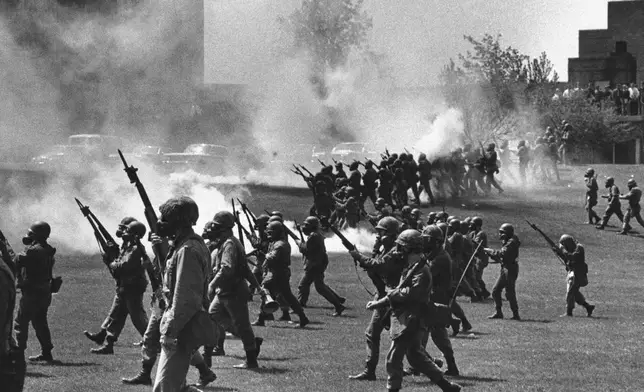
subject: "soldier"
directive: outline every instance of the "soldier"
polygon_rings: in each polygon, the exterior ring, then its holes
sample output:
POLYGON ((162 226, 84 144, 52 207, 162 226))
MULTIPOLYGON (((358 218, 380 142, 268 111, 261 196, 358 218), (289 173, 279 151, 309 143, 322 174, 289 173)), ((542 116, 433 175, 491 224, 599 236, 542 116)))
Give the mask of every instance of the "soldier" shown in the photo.
POLYGON ((499 192, 499 193, 503 193, 503 189, 501 187, 496 181, 494 177, 494 174, 499 172, 497 160, 497 155, 495 150, 496 146, 494 143, 490 143, 485 154, 485 164, 486 184, 488 189, 491 189, 490 186, 494 186, 499 192))
MULTIPOLYGON (((427 255, 432 279, 432 286, 430 297, 433 302, 449 307, 452 297, 452 261, 449 255, 443 248, 443 232, 435 226, 431 225, 426 227, 423 231, 422 235, 425 240, 425 254, 427 255)), ((430 335, 435 345, 443 354, 448 367, 445 374, 451 376, 458 376, 460 373, 456 363, 452 346, 448 336, 446 326, 449 321, 449 315, 447 320, 436 320, 430 327, 430 335)), ((425 347, 428 339, 429 338, 425 337, 424 341, 425 347)))
POLYGON ((311 209, 310 213, 325 218, 327 222, 331 217, 335 208, 335 202, 331 194, 327 192, 327 188, 323 182, 317 182, 314 186, 314 203, 311 209))
POLYGON ((422 231, 424 224, 421 218, 421 213, 420 209, 416 208, 415 208, 411 210, 410 224, 411 228, 421 231, 422 231))
MULTIPOLYGON (((146 228, 143 223, 134 220, 125 225, 125 229, 121 233, 123 240, 117 259, 109 263, 109 267, 116 281, 116 293, 114 297, 112 307, 108 316, 102 324, 100 332, 93 334, 84 330, 85 336, 102 347, 90 349, 93 354, 114 354, 113 347, 125 325, 128 315, 138 332, 143 336, 147 328, 148 318, 143 305, 143 296, 147 287, 146 266, 152 264, 139 240, 145 235, 146 228)), ((160 282, 154 282, 153 292, 157 291, 160 282)))
POLYGON ((519 160, 519 174, 521 178, 522 183, 525 187, 527 181, 526 180, 526 170, 528 167, 530 160, 530 148, 526 144, 526 140, 521 140, 518 144, 518 149, 517 153, 519 160))
POLYGON ((601 219, 592 208, 597 205, 598 197, 598 186, 595 177, 595 172, 593 168, 588 168, 584 176, 586 187, 586 210, 588 213, 588 224, 593 224, 598 225, 601 219))
POLYGON ((260 287, 248 266, 243 246, 239 240, 233 236, 233 228, 235 224, 235 219, 229 211, 220 211, 214 216, 210 230, 212 234, 211 240, 215 242, 215 249, 211 255, 213 277, 209 284, 208 290, 211 301, 209 311, 211 318, 219 325, 227 329, 233 329, 242 341, 246 355, 246 361, 242 364, 233 367, 243 369, 251 369, 259 367, 257 359, 263 339, 255 336, 250 323, 248 307, 248 300, 250 293, 247 281, 251 282, 251 286, 260 287))
POLYGON ((463 180, 466 174, 465 165, 466 162, 462 154, 462 150, 459 148, 453 151, 451 156, 450 163, 451 174, 453 195, 455 198, 460 196, 464 189, 463 180))
POLYGON ((413 202, 417 205, 420 205, 420 193, 418 187, 418 181, 419 179, 417 174, 418 170, 418 165, 414 159, 413 154, 409 153, 405 156, 406 159, 404 163, 403 168, 405 171, 405 180, 408 185, 411 189, 414 196, 415 201, 413 202))
MULTIPOLYGON (((21 240, 25 246, 25 251, 17 255, 13 261, 18 277, 17 287, 21 289, 22 295, 19 302, 14 328, 18 349, 24 351, 27 346, 29 324, 32 324, 41 347, 41 355, 29 357, 29 361, 40 361, 53 362, 52 352, 53 347, 50 330, 48 325, 47 314, 52 301, 51 282, 53 277, 54 257, 56 250, 46 242, 51 232, 50 225, 42 220, 31 225, 26 236, 21 240)), ((0 244, 2 255, 9 255, 5 242, 1 240, 0 244)))
POLYGON ((185 387, 186 377, 190 361, 198 347, 208 343, 194 335, 201 312, 207 320, 206 309, 208 302, 207 291, 208 283, 207 279, 210 262, 209 251, 203 239, 192 230, 199 216, 198 207, 194 201, 187 197, 170 198, 159 207, 160 215, 157 231, 158 236, 173 239, 173 244, 168 253, 162 290, 165 304, 167 304, 160 322, 160 341, 162 349, 153 390, 154 392, 179 391, 185 387))
POLYGON ((447 223, 448 218, 449 216, 445 211, 441 211, 436 214, 436 222, 434 223, 447 223))
POLYGON ((481 246, 476 254, 475 264, 474 269, 475 273, 475 277, 479 286, 481 289, 481 296, 485 299, 489 298, 491 294, 486 288, 483 278, 484 269, 489 265, 489 256, 484 250, 488 245, 488 241, 487 234, 482 229, 483 222, 481 217, 473 217, 470 225, 471 231, 469 235, 473 243, 475 250, 481 243, 481 246))
POLYGON ((426 159, 426 154, 422 153, 419 155, 418 166, 418 174, 420 186, 419 191, 419 198, 423 191, 427 193, 431 206, 435 205, 435 201, 434 196, 431 189, 430 182, 432 178, 431 172, 432 168, 431 163, 426 159))
MULTIPOLYGON (((377 236, 372 258, 366 257, 356 250, 350 252, 355 261, 367 271, 375 286, 377 291, 374 299, 381 299, 387 295, 387 288, 392 288, 397 285, 403 267, 398 254, 395 250, 395 241, 399 233, 400 225, 399 221, 392 217, 387 217, 380 220, 376 226, 377 236)), ((383 330, 388 326, 387 309, 381 308, 373 310, 369 325, 365 333, 367 345, 367 357, 364 371, 348 378, 356 380, 376 380, 375 371, 378 363, 380 348, 380 340, 383 330)))
POLYGON ((394 205, 392 197, 393 185, 394 176, 391 171, 387 168, 381 167, 378 173, 379 177, 379 180, 377 192, 379 197, 385 199, 387 204, 393 207, 394 205))
MULTIPOLYGON (((18 349, 17 345, 12 332, 13 316, 16 303, 16 281, 14 273, 9 265, 4 261, 10 259, 9 254, 4 254, 0 261, 0 384, 6 392, 22 392, 23 390, 26 369, 26 365, 24 355, 24 350, 18 349)), ((7 248, 4 238, 1 239, 3 250, 7 248)))
POLYGON ((552 170, 555 174, 558 182, 560 181, 560 177, 558 169, 559 156, 558 151, 558 147, 554 136, 550 136, 547 141, 548 143, 547 147, 548 149, 548 156, 550 164, 552 170))
POLYGON ((505 289, 506 298, 509 302, 513 315, 512 320, 520 320, 515 287, 519 269, 518 261, 520 242, 518 238, 514 233, 514 229, 512 225, 508 223, 504 223, 499 229, 499 237, 503 243, 502 248, 496 251, 489 248, 485 248, 486 253, 495 261, 489 263, 501 263, 501 269, 499 277, 492 291, 492 297, 494 298, 496 310, 494 314, 488 317, 490 319, 503 319, 501 292, 505 289))
POLYGON ((548 149, 542 137, 538 137, 536 140, 536 145, 534 149, 533 154, 534 159, 532 159, 533 169, 533 177, 539 179, 542 183, 549 179, 549 175, 546 169, 546 162, 549 158, 548 149))
POLYGON ((423 241, 420 232, 411 229, 401 232, 396 241, 396 247, 403 263, 403 270, 401 276, 401 282, 405 287, 396 288, 391 291, 383 298, 371 301, 367 305, 367 309, 372 310, 391 306, 390 326, 390 332, 392 344, 387 356, 387 370, 388 376, 387 385, 389 392, 396 392, 400 390, 404 373, 403 368, 403 360, 406 355, 412 367, 429 378, 444 391, 460 391, 462 387, 446 380, 441 372, 422 345, 423 339, 429 324, 427 314, 429 307, 429 297, 432 285, 431 274, 423 255, 423 241))
POLYGON ((339 317, 346 308, 342 305, 346 300, 341 297, 325 284, 324 279, 324 273, 328 265, 328 257, 324 243, 325 239, 319 232, 319 220, 315 217, 307 217, 304 221, 301 228, 304 235, 308 236, 307 240, 298 244, 299 249, 303 256, 304 270, 304 274, 301 279, 298 288, 298 299, 303 308, 307 305, 311 284, 314 284, 316 291, 335 307, 334 317, 339 317))
POLYGON ((392 198, 394 202, 394 208, 399 209, 408 204, 408 198, 407 191, 409 188, 409 186, 405 180, 403 168, 396 168, 394 174, 394 181, 392 191, 392 198))
POLYGON ((613 214, 615 214, 622 223, 625 219, 621 210, 620 195, 620 191, 618 187, 614 184, 614 178, 608 177, 605 182, 605 188, 609 189, 608 195, 603 195, 602 198, 608 199, 608 205, 605 212, 600 225, 595 228, 602 230, 604 229, 613 214))
MULTIPOLYGON (((267 252, 269 243, 265 231, 270 218, 267 214, 263 214, 256 217, 255 228, 254 228, 257 232, 257 242, 252 244, 253 248, 260 250, 256 254, 257 263, 253 268, 253 274, 257 282, 261 285, 262 280, 263 276, 263 272, 261 266, 264 260, 263 255, 267 252)), ((258 285, 257 290, 259 291, 260 287, 258 285)))
POLYGON ((511 167, 510 155, 509 142, 504 139, 499 147, 499 156, 502 168, 504 168, 503 173, 507 178, 513 182, 517 182, 512 172, 511 167))
POLYGON ((377 182, 378 180, 378 174, 374 168, 373 169, 374 164, 371 160, 367 160, 365 164, 365 172, 362 178, 363 186, 361 190, 361 205, 364 209, 364 204, 368 197, 372 202, 375 205, 377 198, 376 194, 376 190, 378 186, 377 182))
POLYGON ((427 217, 427 220, 426 225, 432 225, 436 222, 436 218, 437 214, 436 212, 430 212, 427 217))
MULTIPOLYGON (((291 248, 288 242, 282 222, 270 222, 266 229, 266 234, 270 242, 263 266, 264 274, 264 278, 262 284, 263 290, 269 292, 273 298, 282 297, 284 301, 288 304, 299 317, 299 325, 302 329, 310 322, 306 316, 302 307, 293 294, 290 287, 290 281, 291 273, 290 269, 291 259, 291 248)), ((264 312, 260 312, 257 321, 252 324, 260 327, 264 325, 265 317, 264 312)))
POLYGON ((349 165, 349 167, 350 171, 348 179, 349 179, 349 186, 355 188, 353 189, 359 190, 361 187, 362 175, 359 171, 359 162, 355 161, 349 165))
POLYGON ((335 165, 336 173, 334 174, 334 178, 337 182, 337 179, 345 179, 348 177, 343 169, 343 165, 342 162, 336 162, 335 165))
POLYGON ((571 235, 563 234, 559 241, 559 248, 554 250, 562 255, 566 264, 567 275, 566 312, 562 317, 572 317, 575 302, 586 309, 588 318, 592 316, 595 306, 588 303, 583 295, 580 291, 581 287, 585 287, 588 283, 587 275, 588 271, 588 267, 585 261, 585 253, 583 245, 579 243, 571 235))
POLYGON ((631 178, 627 184, 629 191, 626 195, 621 195, 620 199, 628 200, 629 204, 627 211, 624 217, 622 231, 618 234, 626 235, 632 228, 629 223, 633 216, 641 226, 644 227, 644 221, 640 215, 641 209, 639 202, 643 192, 639 189, 635 180, 631 178))

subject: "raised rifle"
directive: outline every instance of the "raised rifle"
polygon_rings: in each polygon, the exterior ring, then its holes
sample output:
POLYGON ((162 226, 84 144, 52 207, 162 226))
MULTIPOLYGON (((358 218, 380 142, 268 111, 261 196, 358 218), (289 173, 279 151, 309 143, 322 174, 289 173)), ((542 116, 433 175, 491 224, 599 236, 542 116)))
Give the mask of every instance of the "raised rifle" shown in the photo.
POLYGON ((385 152, 387 157, 389 158, 391 155, 386 147, 385 152))
POLYGON ((238 197, 237 199, 238 203, 240 204, 245 215, 251 231, 252 238, 250 238, 250 239, 252 243, 256 239, 255 230, 254 228, 256 224, 256 219, 252 214, 245 203, 243 203, 238 197))
MULTIPOLYGON (((343 246, 349 251, 355 251, 356 249, 355 245, 354 245, 342 234, 338 228, 332 225, 329 225, 329 229, 341 240, 343 246)), ((318 215, 318 219, 322 219, 319 217, 318 215)))
POLYGON ((245 249, 244 238, 243 233, 245 229, 241 224, 239 213, 236 209, 234 199, 231 199, 233 214, 238 230, 238 236, 243 248, 245 249))
POLYGON ((322 167, 326 167, 326 164, 318 158, 319 159, 317 159, 319 163, 320 163, 322 167))
POLYGON ((304 166, 300 164, 299 167, 305 171, 310 177, 314 177, 314 174, 311 172, 304 166))
POLYGON ((86 217, 92 228, 99 247, 100 252, 103 257, 103 260, 111 274, 114 278, 114 273, 110 267, 110 263, 118 256, 119 249, 118 245, 112 236, 91 211, 89 207, 82 204, 76 197, 75 200, 84 216, 86 217))
MULTIPOLYGON (((144 214, 150 230, 150 235, 156 233, 157 233, 157 226, 158 218, 145 189, 137 174, 138 169, 133 166, 128 166, 128 165, 121 151, 119 149, 118 153, 124 165, 124 169, 131 183, 134 184, 144 205, 144 214)), ((165 262, 169 247, 167 239, 163 239, 161 243, 154 244, 152 245, 154 253, 162 268, 165 269, 165 262)))
POLYGON ((483 241, 481 241, 473 253, 464 270, 454 291, 453 297, 451 298, 449 306, 451 307, 456 298, 457 294, 458 294, 458 290, 463 281, 472 262, 476 256, 483 243, 483 241))
POLYGON ((295 224, 300 236, 300 240, 303 242, 305 242, 304 236, 300 225, 296 223, 297 224, 295 224))
POLYGON ((563 253, 555 243, 540 229, 537 226, 526 219, 525 220, 531 228, 538 232, 546 241, 550 246, 552 251, 553 251, 562 264, 567 268, 567 265, 563 253))
POLYGON ((337 165, 338 163, 338 161, 334 158, 332 158, 332 161, 335 162, 333 163, 337 165))

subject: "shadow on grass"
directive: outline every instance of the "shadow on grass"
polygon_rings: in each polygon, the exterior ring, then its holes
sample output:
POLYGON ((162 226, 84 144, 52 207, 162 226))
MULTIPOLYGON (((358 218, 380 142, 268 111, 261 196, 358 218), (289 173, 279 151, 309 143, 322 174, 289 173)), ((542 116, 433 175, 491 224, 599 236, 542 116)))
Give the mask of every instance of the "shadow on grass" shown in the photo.
POLYGON ((448 378, 458 380, 456 381, 460 383, 461 380, 469 381, 484 382, 507 382, 507 380, 505 379, 496 378, 492 377, 472 376, 466 376, 462 375, 460 376, 448 376, 448 378))
POLYGON ((53 376, 42 373, 36 372, 31 372, 27 371, 25 376, 28 378, 50 378, 53 376))
POLYGON ((59 360, 55 360, 47 364, 51 366, 64 367, 85 367, 96 366, 100 365, 98 363, 90 362, 64 362, 59 360))
POLYGON ((210 386, 203 388, 202 386, 201 390, 208 391, 212 391, 231 392, 238 392, 239 390, 240 389, 226 387, 210 386))
POLYGON ((264 374, 283 374, 289 372, 290 370, 285 368, 273 367, 265 367, 261 366, 260 368, 254 369, 249 369, 249 371, 251 371, 255 373, 264 374))
MULTIPOLYGON (((521 318, 523 319, 517 321, 515 322, 526 323, 543 323, 545 324, 550 323, 551 323, 555 320, 547 319, 529 319, 521 318)), ((511 320, 514 321, 516 320, 511 320)))
MULTIPOLYGON (((291 361, 299 359, 299 357, 274 357, 274 358, 261 355, 258 359, 260 362, 263 361, 269 361, 282 362, 291 361)), ((227 355, 227 357, 233 358, 241 360, 245 360, 247 356, 237 355, 227 355)))
MULTIPOLYGON (((310 322, 307 326, 302 328, 298 326, 294 325, 275 325, 270 327, 270 328, 283 329, 288 329, 306 331, 319 331, 324 329, 325 328, 317 327, 312 327, 310 326, 317 323, 310 322)), ((319 322, 316 324, 324 324, 319 322)))

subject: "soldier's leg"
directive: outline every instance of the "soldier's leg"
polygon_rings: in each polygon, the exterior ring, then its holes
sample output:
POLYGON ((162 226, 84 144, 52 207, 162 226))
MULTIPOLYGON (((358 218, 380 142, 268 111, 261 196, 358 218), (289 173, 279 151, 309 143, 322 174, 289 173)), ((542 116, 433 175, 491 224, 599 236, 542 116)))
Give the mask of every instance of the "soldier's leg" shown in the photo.
POLYGON ((487 264, 487 262, 482 261, 478 259, 477 258, 474 270, 476 279, 480 288, 481 288, 482 294, 485 298, 489 297, 491 294, 487 289, 484 281, 483 278, 484 269, 486 268, 487 264))
POLYGON ((626 214, 624 215, 622 229, 621 233, 625 234, 629 232, 632 228, 629 223, 630 223, 630 219, 632 218, 632 212, 631 208, 628 208, 626 214))
POLYGON ((640 226, 644 227, 644 220, 642 219, 640 210, 639 210, 634 213, 634 216, 639 224, 640 224, 640 226))
POLYGON ((27 348, 27 344, 29 329, 29 325, 37 310, 37 308, 34 304, 35 300, 30 294, 26 294, 23 290, 23 293, 18 304, 18 309, 14 323, 14 330, 18 348, 23 351, 27 348))
POLYGON ((408 336, 410 335, 406 333, 391 341, 392 342, 386 358, 386 368, 388 376, 387 383, 387 388, 390 390, 399 390, 401 387, 404 374, 403 360, 410 346, 413 339, 408 336))
POLYGON ((304 321, 304 324, 308 323, 308 320, 301 305, 293 294, 290 287, 289 280, 284 280, 286 281, 280 282, 280 286, 279 290, 281 294, 286 302, 295 313, 299 316, 301 325, 304 321))
POLYGON ((161 310, 157 309, 153 309, 150 316, 146 330, 143 336, 143 343, 141 349, 142 355, 142 359, 141 363, 142 367, 141 371, 135 376, 131 378, 123 378, 122 380, 124 384, 143 385, 152 385, 151 375, 154 364, 161 349, 160 344, 160 334, 161 310))
POLYGON ((495 314, 490 317, 501 316, 496 318, 503 318, 502 307, 502 299, 501 295, 504 288, 505 289, 507 285, 507 276, 506 272, 504 268, 502 268, 499 276, 493 288, 492 292, 492 296, 494 300, 495 304, 495 310, 496 310, 495 314))
POLYGON ((420 203, 420 193, 418 187, 417 181, 412 181, 411 186, 412 192, 417 203, 420 203))
POLYGON ((341 309, 344 310, 343 306, 340 302, 340 300, 336 293, 327 286, 324 280, 324 273, 325 272, 321 271, 315 275, 314 285, 317 292, 330 303, 336 308, 336 311, 341 309))
POLYGON ((613 208, 609 205, 606 209, 601 221, 601 224, 597 227, 600 229, 604 229, 614 212, 613 208))
POLYGON ((308 301, 310 293, 310 287, 313 283, 315 279, 314 280, 314 275, 310 269, 308 270, 305 269, 304 273, 298 285, 298 301, 303 307, 307 306, 308 301))
POLYGON ((365 333, 366 337, 367 352, 366 367, 367 372, 375 376, 375 371, 379 360, 381 335, 384 329, 383 323, 386 311, 382 309, 375 309, 372 314, 369 325, 365 333))
POLYGON ((568 273, 566 280, 566 316, 572 316, 573 311, 575 304, 575 298, 577 289, 574 284, 574 274, 572 271, 568 273))
POLYGON ((154 383, 153 392, 175 392, 182 391, 185 386, 185 382, 192 354, 186 347, 180 344, 173 351, 166 348, 162 348, 160 357, 158 363, 156 378, 154 383))
POLYGON ((435 345, 443 355, 448 365, 448 370, 451 366, 456 367, 453 348, 450 340, 448 336, 448 332, 445 327, 441 326, 442 327, 435 327, 431 328, 430 333, 432 340, 435 345))
POLYGON ((621 210, 621 206, 618 206, 615 210, 614 212, 616 216, 617 216, 621 223, 622 222, 623 224, 624 219, 624 215, 621 210))
POLYGON ((518 265, 513 267, 508 271, 507 284, 505 291, 506 297, 510 305, 510 307, 513 313, 513 318, 519 318, 518 305, 516 293, 516 283, 518 276, 518 265))
POLYGON ((447 389, 453 385, 443 378, 443 374, 429 355, 421 345, 421 341, 425 328, 420 328, 408 333, 406 355, 409 362, 412 367, 426 376, 435 383, 443 390, 451 390, 447 389))
POLYGON ((106 329, 107 333, 106 341, 111 346, 116 342, 125 325, 128 314, 127 301, 124 292, 118 289, 116 294, 114 297, 112 307, 109 315, 102 327, 106 329))
POLYGON ((47 294, 43 294, 42 297, 37 299, 37 308, 36 308, 31 321, 37 338, 41 346, 41 350, 43 354, 51 354, 53 347, 47 316, 48 316, 48 310, 51 304, 52 298, 51 292, 47 294))
POLYGON ((141 336, 144 335, 147 328, 148 322, 148 317, 143 304, 143 300, 144 292, 139 293, 135 292, 133 293, 126 293, 125 297, 126 301, 126 307, 128 312, 130 316, 131 321, 141 336))

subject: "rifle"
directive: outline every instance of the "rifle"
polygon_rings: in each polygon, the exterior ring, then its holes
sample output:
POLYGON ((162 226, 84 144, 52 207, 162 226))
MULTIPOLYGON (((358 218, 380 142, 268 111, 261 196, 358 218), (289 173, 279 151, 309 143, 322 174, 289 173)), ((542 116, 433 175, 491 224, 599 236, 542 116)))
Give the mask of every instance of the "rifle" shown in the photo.
POLYGON ((246 229, 242 227, 239 215, 239 213, 236 209, 234 199, 231 199, 233 214, 238 230, 238 236, 243 248, 245 249, 244 239, 243 235, 243 231, 246 229))
MULTIPOLYGON (((144 214, 150 230, 150 234, 153 234, 157 232, 157 223, 158 219, 154 209, 148 196, 146 191, 137 174, 138 169, 133 166, 128 166, 123 154, 119 148, 118 153, 124 165, 124 169, 131 183, 134 184, 137 189, 144 206, 144 214)), ((152 245, 154 253, 162 268, 165 269, 165 262, 167 255, 169 246, 165 238, 161 243, 152 245)))
POLYGON ((314 177, 314 174, 309 171, 305 166, 301 165, 299 165, 301 169, 303 169, 310 177, 314 177))
POLYGON ((471 264, 483 243, 483 241, 481 241, 478 245, 467 264, 466 267, 463 272, 455 289, 454 288, 454 293, 452 298, 450 302, 450 308, 455 300, 458 293, 458 290, 464 279, 471 264))
POLYGON ((404 150, 409 154, 411 153, 409 151, 405 146, 404 150))
POLYGON ((300 236, 300 240, 303 242, 305 241, 302 230, 300 225, 296 223, 297 224, 295 224, 300 236))
POLYGON ((256 219, 252 214, 245 203, 243 203, 238 197, 237 199, 238 203, 240 204, 245 215, 250 228, 252 231, 253 237, 256 237, 254 233, 254 228, 256 224, 256 219))
POLYGON ((538 232, 546 241, 550 246, 552 250, 563 265, 567 268, 567 266, 564 255, 561 251, 551 239, 541 230, 534 224, 529 221, 526 218, 525 220, 531 228, 538 232))
POLYGON ((326 167, 326 164, 318 158, 319 159, 317 159, 319 163, 320 163, 322 167, 326 167))
POLYGON ((387 157, 389 158, 391 155, 388 150, 388 148, 386 148, 385 151, 387 157))
MULTIPOLYGON (((355 246, 342 234, 338 228, 332 225, 329 225, 329 229, 341 240, 343 246, 349 251, 353 251, 357 250, 355 246)), ((321 219, 318 215, 317 218, 321 219)))
POLYGON ((91 211, 89 207, 82 204, 76 197, 75 200, 84 216, 86 217, 93 229, 95 237, 99 246, 100 253, 103 257, 104 262, 108 268, 113 278, 115 274, 109 266, 118 254, 118 245, 110 234, 91 211))

